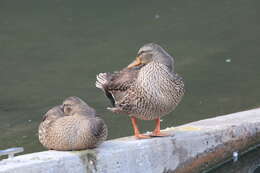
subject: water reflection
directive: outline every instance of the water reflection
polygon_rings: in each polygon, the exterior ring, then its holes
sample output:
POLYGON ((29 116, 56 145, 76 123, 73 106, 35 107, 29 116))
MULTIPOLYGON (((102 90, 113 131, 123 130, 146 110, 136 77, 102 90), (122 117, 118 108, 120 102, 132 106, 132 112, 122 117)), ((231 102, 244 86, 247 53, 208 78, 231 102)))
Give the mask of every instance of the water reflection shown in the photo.
MULTIPOLYGON (((260 74, 259 62, 260 52, 260 22, 259 17, 260 1, 252 0, 230 0, 208 1, 201 0, 193 1, 170 0, 162 1, 155 0, 145 1, 93 1, 81 0, 77 1, 55 0, 38 1, 30 0, 23 1, 15 0, 11 1, 1 0, 0 5, 0 74, 1 83, 0 92, 0 149, 21 146, 25 147, 25 152, 30 152, 43 150, 37 139, 37 129, 42 116, 46 111, 55 105, 60 104, 63 99, 71 95, 79 96, 96 109, 101 116, 107 122, 109 130, 109 139, 133 134, 129 118, 122 115, 114 115, 105 109, 109 103, 101 91, 94 87, 96 73, 120 69, 133 60, 139 47, 148 42, 153 41, 159 43, 176 58, 176 70, 184 77, 187 91, 182 102, 172 114, 165 117, 161 128, 173 126, 192 121, 211 117, 221 114, 229 113, 260 106, 259 78, 260 74)), ((154 122, 142 121, 141 128, 144 132, 154 127, 154 122)))

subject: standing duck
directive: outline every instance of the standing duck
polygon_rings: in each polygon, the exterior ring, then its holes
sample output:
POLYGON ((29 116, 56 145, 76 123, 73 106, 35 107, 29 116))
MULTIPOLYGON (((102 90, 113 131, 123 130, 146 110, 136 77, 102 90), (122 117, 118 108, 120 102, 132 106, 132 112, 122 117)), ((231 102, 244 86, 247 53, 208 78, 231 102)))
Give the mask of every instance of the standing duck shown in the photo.
POLYGON ((148 43, 139 49, 136 60, 119 72, 109 73, 101 73, 97 76, 96 87, 103 90, 112 103, 113 107, 108 109, 113 112, 127 114, 130 116, 134 130, 135 137, 139 138, 148 138, 151 136, 167 136, 167 134, 160 132, 160 118, 174 110, 175 108, 181 100, 184 94, 184 83, 181 77, 175 72, 174 65, 174 60, 160 45, 153 43, 148 43), (141 134, 137 125, 137 118, 144 120, 156 120, 156 127, 150 136, 141 134))
POLYGON ((62 105, 58 106, 51 109, 45 114, 42 122, 39 127, 39 140, 43 146, 49 149, 60 150, 78 150, 94 148, 104 141, 107 137, 107 127, 104 122, 101 118, 96 117, 96 113, 94 109, 87 105, 84 101, 77 97, 70 97, 65 99, 62 105))

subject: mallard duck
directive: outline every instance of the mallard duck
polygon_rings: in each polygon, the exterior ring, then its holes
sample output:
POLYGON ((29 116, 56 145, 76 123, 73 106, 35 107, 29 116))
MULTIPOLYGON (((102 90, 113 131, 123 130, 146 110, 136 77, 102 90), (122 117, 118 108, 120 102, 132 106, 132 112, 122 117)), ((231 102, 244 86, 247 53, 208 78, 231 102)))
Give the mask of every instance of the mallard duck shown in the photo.
POLYGON ((84 101, 77 97, 73 96, 74 97, 69 97, 63 101, 63 104, 59 106, 56 106, 48 111, 44 116, 43 120, 39 127, 39 140, 43 146, 49 149, 60 150, 79 150, 93 148, 97 147, 101 143, 107 138, 107 127, 102 119, 98 117, 96 117, 96 113, 94 109, 87 105, 84 101))
POLYGON ((102 89, 105 93, 107 97, 111 100, 113 107, 108 109, 116 113, 122 113, 127 114, 130 116, 134 130, 135 137, 140 138, 148 138, 152 136, 167 136, 167 134, 160 132, 160 118, 174 110, 175 108, 181 100, 184 94, 184 83, 181 77, 175 73, 174 64, 174 60, 160 45, 153 43, 149 43, 141 47, 138 52, 136 60, 134 61, 121 71, 112 73, 101 73, 97 75, 96 87, 102 89), (137 125, 137 118, 144 120, 156 120, 156 127, 150 136, 141 134, 137 125))

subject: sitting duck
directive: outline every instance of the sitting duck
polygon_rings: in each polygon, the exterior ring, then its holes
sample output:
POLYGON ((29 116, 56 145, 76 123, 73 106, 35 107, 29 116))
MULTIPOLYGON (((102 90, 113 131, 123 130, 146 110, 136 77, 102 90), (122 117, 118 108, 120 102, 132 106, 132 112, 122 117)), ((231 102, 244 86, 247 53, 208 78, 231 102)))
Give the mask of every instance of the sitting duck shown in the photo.
POLYGON ((103 120, 96 116, 96 111, 92 108, 86 103, 78 97, 72 96, 74 97, 69 97, 64 100, 62 105, 56 106, 51 109, 43 116, 43 120, 40 124, 38 134, 39 132, 39 140, 41 144, 45 147, 49 149, 66 151, 71 150, 78 150, 95 148, 104 141, 107 137, 107 127, 103 120))

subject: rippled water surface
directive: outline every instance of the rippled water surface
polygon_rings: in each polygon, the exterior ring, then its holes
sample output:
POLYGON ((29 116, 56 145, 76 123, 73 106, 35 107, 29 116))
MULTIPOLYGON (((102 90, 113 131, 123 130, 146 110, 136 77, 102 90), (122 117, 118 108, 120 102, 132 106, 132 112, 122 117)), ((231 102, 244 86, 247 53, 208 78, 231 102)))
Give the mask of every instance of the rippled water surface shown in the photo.
MULTIPOLYGON (((176 71, 185 79, 186 91, 184 99, 174 112, 164 118, 162 124, 163 128, 198 120, 257 107, 260 105, 260 47, 260 1, 254 0, 220 0, 216 1, 196 0, 170 0, 160 1, 156 0, 132 1, 93 1, 81 0, 77 1, 51 0, 38 1, 32 0, 1 0, 0 5, 0 77, 1 81, 0 90, 0 149, 18 146, 24 146, 26 152, 33 152, 43 150, 37 139, 37 129, 44 113, 53 106, 61 103, 64 98, 74 95, 82 98, 90 105, 94 107, 109 126, 109 139, 133 134, 129 118, 123 115, 115 115, 105 109, 109 104, 103 93, 94 86, 96 73, 118 70, 133 60, 139 47, 148 42, 156 42, 163 46, 176 60, 176 71)), ((140 121, 143 131, 152 130, 155 122, 140 121)))

